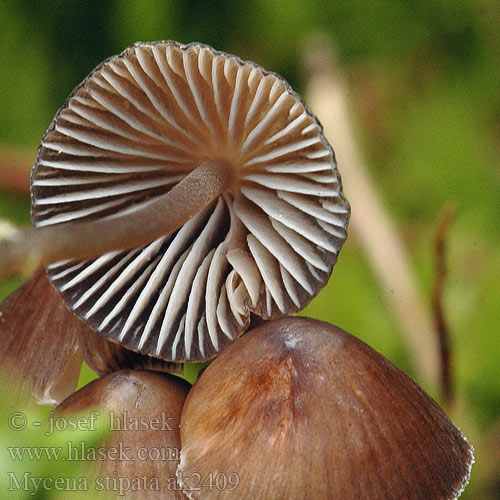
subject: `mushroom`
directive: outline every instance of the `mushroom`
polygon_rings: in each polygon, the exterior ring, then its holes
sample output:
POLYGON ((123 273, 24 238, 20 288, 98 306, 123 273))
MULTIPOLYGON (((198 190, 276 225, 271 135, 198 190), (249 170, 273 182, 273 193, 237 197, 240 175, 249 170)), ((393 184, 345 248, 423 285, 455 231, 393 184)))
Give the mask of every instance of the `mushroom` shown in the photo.
MULTIPOLYGON (((103 417, 107 439, 105 445, 97 449, 86 449, 86 454, 79 459, 88 459, 93 479, 97 491, 106 491, 108 496, 116 491, 118 496, 138 500, 165 498, 176 500, 185 498, 177 486, 175 471, 178 465, 180 448, 179 425, 182 407, 190 386, 179 378, 155 372, 126 370, 111 374, 92 382, 62 402, 55 410, 55 418, 78 417, 88 423, 93 422, 92 415, 103 417)), ((83 454, 85 447, 77 450, 83 454)))
POLYGON ((90 328, 67 310, 59 295, 48 282, 45 272, 41 270, 6 299, 0 306, 0 366, 2 378, 8 377, 10 387, 14 388, 11 392, 16 399, 13 403, 17 404, 29 402, 33 398, 41 404, 55 405, 75 390, 82 362, 82 356, 78 346, 77 336, 81 333, 89 333, 90 328))
MULTIPOLYGON (((92 370, 100 376, 127 369, 134 370, 146 370, 180 374, 184 374, 183 365, 142 354, 130 350, 117 343, 108 340, 102 337, 87 326, 85 330, 77 332, 77 342, 83 359, 92 370)), ((66 313, 74 316, 72 313, 66 310, 66 313)))
POLYGON ((407 376, 370 347, 341 329, 320 321, 304 318, 282 318, 249 332, 226 349, 206 368, 189 393, 181 416, 181 461, 177 474, 180 484, 190 499, 263 498, 267 500, 366 499, 442 500, 456 498, 467 484, 473 458, 473 449, 462 434, 449 420, 436 403, 407 376), (196 489, 198 477, 204 478, 219 478, 221 487, 196 489), (231 475, 238 478, 236 487, 228 481, 231 475))
POLYGON ((0 244, 0 274, 48 264, 48 276, 71 309, 102 336, 140 353, 178 362, 210 359, 248 328, 252 313, 266 319, 293 314, 305 306, 327 282, 345 237, 350 208, 344 197, 332 149, 324 137, 321 125, 283 78, 256 65, 198 43, 187 45, 166 41, 136 44, 99 65, 72 93, 43 136, 31 178, 33 222, 37 229, 15 234, 0 244))
POLYGON ((17 397, 13 404, 20 405, 34 400, 40 404, 55 406, 75 390, 83 360, 100 376, 123 369, 144 369, 178 373, 182 371, 182 366, 137 353, 101 337, 66 308, 59 294, 51 285, 44 270, 39 270, 35 274, 0 305, 0 371, 2 376, 8 379, 10 386, 16 388, 11 392, 17 397))

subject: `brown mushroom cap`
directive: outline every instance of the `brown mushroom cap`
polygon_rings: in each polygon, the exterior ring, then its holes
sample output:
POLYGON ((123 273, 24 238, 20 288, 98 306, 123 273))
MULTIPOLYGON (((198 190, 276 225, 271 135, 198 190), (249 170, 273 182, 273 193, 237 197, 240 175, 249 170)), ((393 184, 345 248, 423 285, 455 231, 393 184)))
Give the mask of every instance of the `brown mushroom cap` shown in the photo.
POLYGON ((14 403, 23 405, 34 398, 39 404, 56 405, 75 390, 82 363, 82 356, 78 346, 78 336, 92 333, 91 329, 66 309, 60 296, 50 284, 44 270, 39 270, 32 277, 5 299, 0 306, 0 376, 8 378, 10 393, 16 398, 14 403))
MULTIPOLYGON (((180 438, 179 427, 181 411, 189 389, 189 384, 179 378, 155 372, 123 370, 95 380, 67 398, 56 409, 56 415, 67 417, 77 416, 91 422, 90 415, 97 412, 103 417, 102 423, 107 431, 107 439, 105 445, 97 449, 95 462, 90 462, 91 469, 90 473, 101 479, 108 477, 123 485, 124 491, 117 496, 108 490, 106 498, 124 498, 138 500, 164 498, 179 500, 186 498, 176 486, 175 474, 179 461, 180 438), (133 486, 139 481, 140 488, 133 486), (119 455, 115 450, 121 450, 119 455)), ((94 456, 85 447, 89 457, 94 456)), ((98 484, 96 480, 89 484, 98 484)))
POLYGON ((305 306, 326 283, 346 236, 349 208, 343 194, 333 152, 322 133, 321 125, 283 78, 256 65, 197 43, 185 46, 169 41, 134 45, 100 65, 72 93, 43 137, 32 175, 32 219, 37 228, 65 222, 87 222, 140 210, 168 191, 203 163, 215 162, 227 164, 235 176, 230 188, 177 230, 133 251, 115 251, 85 262, 66 261, 49 266, 48 275, 71 309, 102 335, 139 352, 175 361, 210 359, 247 329, 252 312, 266 319, 294 313, 305 306))
POLYGON ((51 285, 44 270, 40 268, 34 275, 0 304, 0 376, 6 378, 16 398, 15 404, 23 404, 34 399, 40 404, 55 405, 59 403, 75 390, 83 360, 99 375, 126 369, 141 369, 168 372, 182 373, 182 365, 169 362, 132 351, 119 344, 110 341, 97 334, 84 322, 67 309, 60 295, 51 285))
POLYGON ((181 461, 177 475, 190 498, 215 499, 251 498, 271 500, 362 499, 406 500, 452 499, 459 495, 467 483, 473 458, 473 450, 461 432, 455 428, 436 403, 408 377, 367 345, 340 329, 326 323, 304 318, 284 318, 250 331, 231 345, 206 369, 190 391, 181 416, 181 461), (237 474, 239 481, 237 488, 210 491, 207 487, 195 492, 194 471, 203 478, 208 474, 226 476, 237 474))
MULTIPOLYGON (((184 365, 141 354, 126 348, 122 345, 108 340, 101 336, 86 325, 85 330, 77 332, 77 339, 78 347, 84 360, 90 368, 100 376, 123 370, 143 370, 156 371, 170 373, 182 374, 184 365)), ((66 314, 74 316, 70 311, 66 310, 66 314)), ((83 323, 80 319, 78 322, 83 323)))

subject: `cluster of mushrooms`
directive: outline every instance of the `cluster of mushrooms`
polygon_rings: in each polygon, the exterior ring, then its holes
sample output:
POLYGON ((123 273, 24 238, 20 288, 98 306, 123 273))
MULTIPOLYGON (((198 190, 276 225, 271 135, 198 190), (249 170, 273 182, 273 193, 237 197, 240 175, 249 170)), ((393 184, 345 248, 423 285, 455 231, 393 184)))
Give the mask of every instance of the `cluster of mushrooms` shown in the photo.
POLYGON ((112 432, 107 444, 122 442, 134 452, 140 447, 180 451, 171 460, 105 461, 97 466, 116 476, 157 478, 158 489, 126 491, 126 498, 275 499, 456 499, 467 483, 473 458, 472 448, 432 399, 409 378, 364 343, 339 328, 316 320, 290 316, 306 306, 327 282, 345 238, 349 213, 332 151, 317 120, 283 78, 254 64, 197 43, 185 46, 170 41, 136 44, 99 65, 71 94, 43 136, 31 177, 33 230, 15 231, 0 242, 0 276, 34 271, 33 276, 1 305, 0 369, 21 380, 19 393, 56 406, 62 416, 98 409, 148 419, 168 415, 172 429, 112 432), (183 363, 212 360, 193 386, 171 373, 182 372, 183 363), (74 393, 82 359, 101 377, 74 393))

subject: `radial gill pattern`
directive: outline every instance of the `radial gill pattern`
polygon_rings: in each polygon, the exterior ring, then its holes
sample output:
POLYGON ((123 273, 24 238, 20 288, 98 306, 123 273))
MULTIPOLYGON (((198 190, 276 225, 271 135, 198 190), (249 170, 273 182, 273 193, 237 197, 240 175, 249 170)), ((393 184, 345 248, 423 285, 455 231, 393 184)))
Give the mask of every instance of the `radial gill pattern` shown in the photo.
POLYGON ((43 137, 32 176, 33 222, 38 226, 108 217, 144 206, 170 189, 204 161, 221 159, 231 164, 237 172, 237 183, 176 231, 133 251, 109 253, 88 262, 65 261, 49 266, 48 275, 71 309, 102 335, 145 354, 176 361, 209 359, 248 328, 251 312, 267 319, 293 313, 305 306, 326 283, 346 235, 349 207, 343 196, 332 149, 326 141, 319 123, 282 78, 250 63, 199 44, 183 46, 171 41, 135 45, 100 65, 70 96, 43 137))

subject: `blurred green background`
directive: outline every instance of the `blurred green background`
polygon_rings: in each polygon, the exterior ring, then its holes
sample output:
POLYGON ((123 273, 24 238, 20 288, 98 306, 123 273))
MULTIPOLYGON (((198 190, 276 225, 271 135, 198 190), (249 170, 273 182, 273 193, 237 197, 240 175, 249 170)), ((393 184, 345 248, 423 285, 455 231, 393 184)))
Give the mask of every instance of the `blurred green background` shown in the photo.
MULTIPOLYGON (((136 41, 172 39, 185 43, 199 41, 258 63, 285 76, 300 94, 307 90, 307 76, 302 67, 304 46, 311 35, 322 33, 331 37, 346 76, 358 137, 374 182, 407 246, 421 295, 430 303, 434 266, 432 239, 443 207, 448 201, 457 204, 458 212, 447 241, 449 274, 443 299, 452 335, 452 367, 456 399, 448 414, 475 446, 477 456, 470 485, 462 497, 466 499, 500 499, 500 228, 500 3, 496 0, 343 0, 256 0, 252 1, 108 0, 1 0, 0 7, 0 148, 14 148, 34 159, 40 138, 68 94, 98 63, 136 41)), ((330 283, 304 313, 332 322, 363 339, 410 375, 414 373, 398 324, 388 306, 359 243, 351 236, 342 252, 330 283)), ((0 216, 17 224, 29 224, 29 199, 0 184, 0 216)), ((20 281, 12 280, 0 287, 1 298, 10 292, 20 281)))

